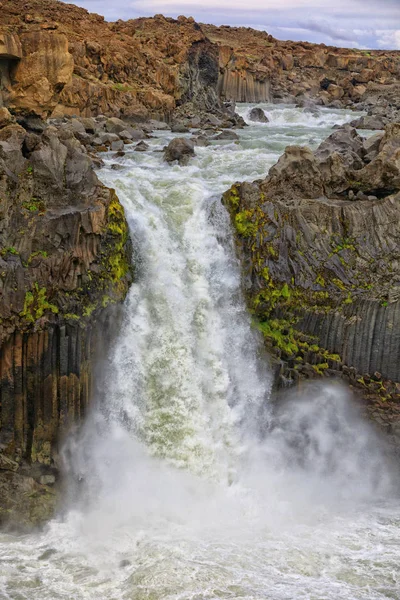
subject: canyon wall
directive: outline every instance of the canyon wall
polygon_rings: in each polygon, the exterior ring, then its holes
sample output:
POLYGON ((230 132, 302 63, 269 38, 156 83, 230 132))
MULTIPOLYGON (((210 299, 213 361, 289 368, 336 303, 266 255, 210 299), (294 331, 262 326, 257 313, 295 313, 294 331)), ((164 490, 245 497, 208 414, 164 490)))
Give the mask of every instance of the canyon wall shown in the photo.
POLYGON ((218 92, 220 97, 225 101, 244 102, 253 103, 268 102, 272 99, 269 80, 261 81, 257 79, 251 71, 234 71, 230 69, 224 69, 219 78, 218 85, 218 92))
MULTIPOLYGON (((43 130, 35 133, 17 123, 5 107, 0 109, 0 497, 5 514, 0 510, 0 521, 10 516, 21 492, 26 503, 17 510, 28 522, 39 506, 33 501, 36 492, 52 504, 55 496, 46 488, 46 482, 52 482, 59 466, 59 448, 65 434, 80 421, 86 410, 93 391, 93 369, 118 328, 118 307, 124 299, 132 279, 131 248, 123 209, 114 191, 103 186, 94 172, 92 160, 75 135, 74 125, 66 122, 60 127, 35 123, 43 130)), ((39 520, 49 513, 44 509, 36 514, 39 520)))
POLYGON ((167 19, 160 15, 150 19, 139 19, 126 22, 106 23, 103 17, 89 13, 84 9, 52 0, 3 0, 0 16, 0 35, 6 44, 0 44, 1 82, 3 101, 12 110, 43 117, 68 115, 87 116, 102 114, 123 117, 138 122, 152 117, 168 119, 176 106, 190 100, 201 109, 209 110, 219 106, 217 95, 218 69, 218 49, 207 38, 193 19, 181 17, 177 20, 167 19), (12 55, 5 45, 12 46, 12 55))
POLYGON ((280 41, 275 39, 266 32, 254 30, 250 28, 206 25, 201 24, 202 28, 209 40, 218 46, 220 58, 220 78, 219 87, 222 97, 231 100, 251 102, 277 100, 294 102, 312 100, 322 104, 328 104, 335 102, 341 105, 351 104, 368 96, 371 89, 378 87, 384 93, 385 86, 400 82, 400 53, 395 51, 366 51, 333 47, 302 42, 280 41))
POLYGON ((397 406, 400 400, 400 264, 399 259, 400 237, 398 226, 400 215, 400 124, 387 125, 385 132, 364 140, 349 126, 338 129, 314 153, 307 147, 289 147, 264 181, 238 184, 225 194, 224 201, 230 212, 235 227, 238 251, 242 261, 245 288, 250 307, 271 351, 281 362, 283 382, 295 382, 304 377, 344 376, 386 408, 394 406, 393 415, 397 414, 397 406))

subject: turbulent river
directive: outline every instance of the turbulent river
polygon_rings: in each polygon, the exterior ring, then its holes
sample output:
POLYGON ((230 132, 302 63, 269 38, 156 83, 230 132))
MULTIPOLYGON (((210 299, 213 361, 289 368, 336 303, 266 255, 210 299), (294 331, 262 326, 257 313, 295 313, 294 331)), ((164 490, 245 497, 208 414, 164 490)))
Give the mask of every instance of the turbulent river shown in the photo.
MULTIPOLYGON (((306 144, 314 148, 331 133, 333 125, 353 119, 355 113, 322 109, 317 116, 300 109, 265 105, 270 124, 252 124, 239 133, 241 142, 213 142, 210 147, 196 149, 196 156, 187 167, 167 166, 159 151, 174 135, 161 131, 150 140, 153 152, 138 153, 128 147, 126 157, 115 159, 109 154, 100 175, 105 184, 115 187, 125 208, 134 241, 135 280, 125 304, 122 330, 99 379, 98 400, 81 433, 64 448, 67 485, 59 516, 41 532, 22 536, 0 534, 0 598, 16 600, 198 600, 227 599, 266 600, 371 600, 400 598, 400 505, 393 475, 379 440, 352 408, 344 390, 333 385, 306 389, 301 397, 289 395, 274 412, 269 404, 271 373, 258 336, 253 330, 240 292, 240 272, 228 219, 219 198, 233 182, 263 178, 288 144, 306 144), (111 168, 118 161, 120 169, 111 168)), ((238 110, 246 117, 250 107, 243 104, 238 110)))

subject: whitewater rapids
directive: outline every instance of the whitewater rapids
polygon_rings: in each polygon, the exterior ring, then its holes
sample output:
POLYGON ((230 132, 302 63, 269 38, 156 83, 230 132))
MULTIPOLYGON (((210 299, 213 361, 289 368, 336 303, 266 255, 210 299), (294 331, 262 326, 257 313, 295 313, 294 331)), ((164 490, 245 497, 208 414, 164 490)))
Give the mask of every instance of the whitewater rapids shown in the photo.
MULTIPOLYGON (((270 404, 271 372, 258 334, 252 330, 241 292, 240 271, 228 217, 219 198, 236 181, 262 179, 289 144, 305 144, 314 148, 332 132, 332 125, 352 120, 355 113, 324 109, 315 114, 291 107, 264 105, 270 124, 254 124, 239 132, 240 142, 214 142, 207 148, 196 148, 196 156, 186 168, 164 164, 161 150, 174 134, 161 132, 150 140, 151 152, 139 153, 128 147, 124 158, 108 155, 100 176, 104 183, 115 188, 125 208, 134 244, 135 280, 125 304, 122 329, 100 377, 96 403, 82 431, 64 447, 67 488, 59 516, 40 533, 18 536, 0 533, 0 598, 10 600, 379 600, 400 598, 400 506, 395 476, 381 440, 355 410, 344 389, 335 385, 310 387, 301 395, 288 395, 275 411, 270 404)), ((251 106, 241 105, 238 110, 246 119, 251 106)))

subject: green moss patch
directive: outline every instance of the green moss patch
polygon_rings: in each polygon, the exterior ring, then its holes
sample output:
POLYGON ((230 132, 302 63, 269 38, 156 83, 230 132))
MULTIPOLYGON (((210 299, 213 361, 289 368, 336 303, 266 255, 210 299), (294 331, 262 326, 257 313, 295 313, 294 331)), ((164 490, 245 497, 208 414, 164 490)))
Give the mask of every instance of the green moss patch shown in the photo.
POLYGON ((36 281, 32 290, 27 292, 26 291, 23 310, 19 315, 29 323, 34 323, 43 316, 46 312, 50 312, 56 315, 59 311, 58 307, 50 303, 47 299, 47 291, 45 287, 40 288, 36 281))

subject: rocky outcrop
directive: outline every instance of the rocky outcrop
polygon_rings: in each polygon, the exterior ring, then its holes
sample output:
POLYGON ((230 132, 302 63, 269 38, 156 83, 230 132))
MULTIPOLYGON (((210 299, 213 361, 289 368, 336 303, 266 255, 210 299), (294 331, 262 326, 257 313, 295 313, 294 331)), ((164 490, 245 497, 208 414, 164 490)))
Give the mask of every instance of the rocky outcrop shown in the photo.
POLYGON ((15 111, 58 117, 66 115, 93 116, 100 114, 129 118, 133 121, 142 121, 151 117, 169 119, 173 110, 180 104, 191 101, 203 110, 211 110, 220 106, 217 96, 218 70, 218 49, 207 38, 192 18, 167 19, 160 15, 152 19, 139 19, 126 22, 106 23, 103 18, 76 6, 50 0, 3 0, 0 16, 0 30, 8 31, 20 50, 14 65, 12 77, 2 76, 2 88, 6 91, 7 105, 15 111))
POLYGON ((269 79, 263 80, 258 79, 255 73, 245 69, 237 70, 233 70, 233 65, 228 68, 223 69, 218 82, 218 92, 221 98, 225 101, 232 101, 253 103, 268 102, 272 100, 269 79))
POLYGON ((26 113, 38 115, 44 117, 51 113, 55 108, 58 102, 60 92, 72 79, 74 64, 72 56, 68 50, 68 38, 63 34, 46 31, 33 31, 24 33, 19 36, 22 49, 22 57, 14 69, 12 79, 12 85, 10 89, 9 103, 16 111, 21 110, 26 113))
POLYGON ((238 28, 224 26, 202 25, 202 29, 210 40, 219 47, 220 63, 220 78, 219 87, 222 97, 229 99, 248 102, 256 102, 273 100, 296 102, 311 101, 326 105, 336 103, 340 106, 357 103, 369 97, 371 90, 380 90, 380 96, 385 96, 387 87, 399 82, 399 70, 400 58, 398 52, 372 51, 338 48, 302 42, 278 41, 265 32, 242 27, 238 28))
POLYGON ((315 102, 322 104, 349 105, 366 101, 377 88, 384 94, 388 87, 399 83, 399 57, 397 52, 349 50, 305 43, 281 42, 264 32, 245 28, 216 27, 197 23, 190 17, 166 18, 161 15, 122 22, 106 23, 103 17, 89 13, 84 9, 52 0, 3 0, 0 15, 0 87, 2 102, 21 112, 58 117, 72 115, 87 117, 102 114, 121 117, 135 121, 143 121, 151 117, 169 120, 177 108, 189 102, 199 110, 212 111, 221 107, 221 101, 263 102, 268 101, 315 102))
POLYGON ((289 147, 264 181, 234 185, 224 196, 224 201, 230 212, 235 226, 238 248, 242 260, 245 286, 250 307, 259 321, 259 326, 274 354, 283 361, 285 378, 294 381, 303 376, 345 376, 377 400, 388 405, 400 402, 400 269, 399 258, 400 236, 398 226, 400 215, 400 124, 388 125, 384 135, 379 135, 373 140, 364 140, 349 126, 336 131, 314 152, 304 147, 289 147))
POLYGON ((11 91, 12 82, 11 84, 12 77, 18 63, 22 57, 22 49, 20 40, 18 36, 9 33, 0 29, 0 108, 8 99, 10 89, 11 91))
MULTIPOLYGON (((50 509, 54 504, 54 495, 46 484, 53 482, 58 465, 58 450, 64 436, 84 415, 91 397, 93 372, 98 351, 105 349, 116 324, 116 309, 125 297, 131 278, 131 254, 124 212, 113 190, 105 188, 97 179, 91 159, 78 139, 80 131, 68 126, 58 128, 41 123, 42 133, 34 133, 16 122, 4 107, 0 113, 0 275, 0 498, 10 485, 9 505, 0 518, 17 516, 24 505, 24 520, 29 521, 29 514, 42 515, 27 498, 38 496, 50 509), (17 498, 19 503, 15 515, 11 506, 17 498), (26 502, 17 497, 26 488, 26 502)), ((33 122, 37 132, 40 124, 33 122)))

